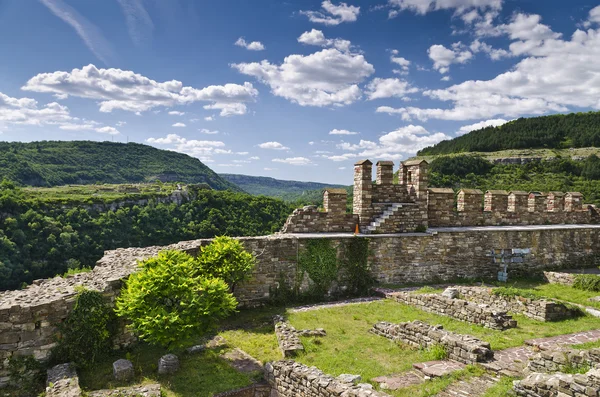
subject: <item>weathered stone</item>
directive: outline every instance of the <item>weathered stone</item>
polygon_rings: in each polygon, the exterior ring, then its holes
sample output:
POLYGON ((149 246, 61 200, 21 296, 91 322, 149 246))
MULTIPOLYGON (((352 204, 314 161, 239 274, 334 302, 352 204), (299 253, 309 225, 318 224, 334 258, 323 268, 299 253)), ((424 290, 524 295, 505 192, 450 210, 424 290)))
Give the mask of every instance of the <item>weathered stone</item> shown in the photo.
POLYGON ((344 374, 340 374, 336 379, 343 383, 356 383, 361 382, 362 378, 360 375, 344 374))
POLYGON ((113 375, 116 381, 127 381, 131 380, 134 376, 134 368, 132 362, 128 360, 124 359, 119 359, 113 363, 113 375))
POLYGON ((459 292, 456 288, 448 287, 443 291, 442 296, 444 296, 450 299, 454 299, 459 297, 459 292))
POLYGON ((177 356, 173 354, 168 354, 163 356, 159 359, 158 366, 158 373, 162 375, 176 373, 179 369, 179 360, 177 356))
POLYGON ((77 374, 72 364, 66 363, 68 364, 60 364, 53 367, 47 371, 46 394, 47 397, 80 397, 82 394, 79 384, 77 374))
POLYGON ((99 390, 86 393, 88 397, 161 397, 161 386, 158 384, 148 384, 146 385, 129 387, 109 390, 99 390))

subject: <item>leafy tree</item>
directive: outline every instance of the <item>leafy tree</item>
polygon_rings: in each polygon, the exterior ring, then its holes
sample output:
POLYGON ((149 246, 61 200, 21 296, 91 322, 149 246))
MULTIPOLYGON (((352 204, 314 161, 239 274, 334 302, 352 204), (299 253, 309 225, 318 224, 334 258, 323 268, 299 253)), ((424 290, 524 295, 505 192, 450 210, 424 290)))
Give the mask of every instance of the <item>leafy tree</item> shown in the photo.
POLYGON ((134 331, 143 339, 150 343, 168 347, 182 345, 189 338, 205 333, 214 327, 219 320, 234 312, 238 302, 229 291, 229 287, 224 280, 209 275, 199 274, 197 261, 186 253, 175 251, 162 251, 157 256, 140 263, 141 270, 129 277, 116 305, 116 313, 129 320, 134 331))
POLYGON ((253 255, 245 251, 240 241, 228 237, 223 236, 215 238, 211 244, 202 248, 197 260, 199 264, 199 274, 203 274, 208 276, 222 279, 231 287, 232 291, 237 283, 248 278, 251 271, 255 267, 256 260, 253 255))
POLYGON ((600 159, 595 155, 591 155, 585 160, 581 174, 584 177, 589 180, 600 180, 600 159))
POLYGON ((82 290, 77 295, 74 307, 65 321, 59 327, 60 333, 59 343, 53 352, 53 361, 67 362, 71 361, 82 367, 88 367, 94 364, 100 357, 111 349, 112 337, 114 333, 114 316, 112 311, 106 304, 100 292, 88 290, 82 290))

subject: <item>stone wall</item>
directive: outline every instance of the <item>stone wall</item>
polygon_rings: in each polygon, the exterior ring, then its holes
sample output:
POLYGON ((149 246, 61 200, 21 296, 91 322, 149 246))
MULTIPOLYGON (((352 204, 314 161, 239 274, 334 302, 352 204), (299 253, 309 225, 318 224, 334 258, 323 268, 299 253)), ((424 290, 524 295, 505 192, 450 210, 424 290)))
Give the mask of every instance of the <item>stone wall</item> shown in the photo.
POLYGON ((436 294, 419 294, 404 292, 398 292, 387 295, 391 298, 397 301, 420 309, 429 312, 467 322, 480 325, 487 328, 498 330, 503 330, 516 327, 516 321, 504 312, 495 310, 487 305, 478 304, 460 299, 452 299, 436 294))
POLYGON ((572 273, 556 272, 545 271, 543 272, 545 280, 549 283, 560 284, 570 286, 574 284, 577 274, 572 273))
POLYGON ((377 397, 388 397, 390 396, 382 392, 375 391, 371 384, 357 384, 346 382, 341 378, 335 378, 326 374, 314 367, 308 367, 302 364, 291 361, 279 361, 265 364, 265 377, 278 397, 337 397, 341 396, 348 397, 362 397, 366 396, 377 397))
POLYGON ((407 322, 396 324, 385 322, 376 323, 370 331, 374 333, 392 340, 396 342, 401 342, 413 346, 427 348, 437 345, 443 345, 450 356, 448 358, 467 364, 474 364, 480 362, 485 362, 494 357, 489 343, 480 340, 469 335, 462 335, 443 330, 441 325, 433 326, 417 320, 412 322, 407 322))
POLYGON ((319 212, 316 206, 306 206, 302 208, 294 210, 292 214, 287 219, 282 229, 281 233, 312 233, 335 232, 345 232, 350 233, 355 231, 355 228, 358 223, 358 216, 339 212, 319 212))
POLYGON ((274 330, 277 338, 278 344, 284 358, 297 356, 298 352, 304 351, 303 345, 298 336, 298 334, 295 328, 281 316, 278 315, 274 317, 274 330))
POLYGON ((570 369, 585 366, 593 367, 597 364, 600 364, 600 348, 587 350, 583 350, 564 348, 560 348, 553 350, 541 351, 532 358, 528 363, 527 370, 531 372, 547 372, 547 373, 564 371, 570 369))
MULTIPOLYGON (((535 273, 560 267, 561 263, 573 263, 587 255, 600 253, 600 226, 591 226, 566 228, 541 226, 533 228, 502 228, 440 232, 433 234, 382 236, 375 235, 367 237, 369 244, 369 267, 372 275, 381 283, 422 283, 441 282, 461 278, 494 279, 500 269, 489 254, 492 250, 502 248, 531 248, 531 255, 522 263, 511 263, 508 268, 509 276, 535 273)), ((164 247, 129 248, 107 251, 92 272, 79 274, 69 277, 40 280, 23 290, 0 292, 0 386, 7 381, 6 360, 13 355, 32 355, 41 360, 47 358, 54 344, 57 323, 65 319, 72 307, 78 286, 103 292, 109 302, 113 301, 124 279, 135 270, 137 261, 151 257, 165 249, 177 249, 196 255, 201 247, 210 243, 210 238, 183 242, 164 247)), ((257 265, 250 280, 236 286, 235 294, 243 306, 255 306, 268 301, 283 279, 290 287, 298 281, 298 256, 312 238, 299 235, 275 235, 271 236, 239 238, 246 249, 257 256, 257 265)), ((345 243, 356 237, 349 234, 320 237, 330 239, 333 246, 338 248, 339 257, 343 259, 345 243)), ((130 336, 124 334, 116 343, 124 346, 131 341, 130 336)), ((344 288, 340 281, 338 288, 344 288)))
POLYGON ((494 295, 493 288, 483 287, 474 287, 456 286, 455 288, 459 291, 461 298, 479 303, 483 303, 507 312, 518 314, 522 314, 529 318, 539 321, 558 321, 576 316, 580 313, 572 310, 561 303, 542 299, 533 299, 521 297, 494 295))
POLYGON ((600 388, 600 368, 591 370, 584 374, 570 375, 562 373, 551 374, 539 373, 535 373, 531 374, 522 380, 514 382, 514 390, 518 396, 524 397, 557 396, 583 397, 598 396, 598 391, 600 388))

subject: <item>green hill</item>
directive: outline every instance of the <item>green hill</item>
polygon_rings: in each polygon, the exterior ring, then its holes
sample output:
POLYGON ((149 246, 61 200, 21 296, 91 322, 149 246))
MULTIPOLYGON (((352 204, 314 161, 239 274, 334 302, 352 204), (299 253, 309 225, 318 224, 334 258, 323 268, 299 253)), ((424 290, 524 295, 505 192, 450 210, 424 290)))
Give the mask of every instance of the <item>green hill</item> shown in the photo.
POLYGON ((326 188, 344 188, 347 186, 327 184, 312 182, 307 182, 280 180, 268 177, 261 177, 233 174, 220 174, 220 176, 230 182, 235 184, 248 193, 255 195, 261 195, 278 198, 288 201, 297 202, 297 201, 315 203, 322 201, 322 190, 326 188))
POLYGON ((419 156, 426 156, 470 152, 490 152, 513 149, 556 149, 594 147, 600 147, 600 112, 589 112, 587 113, 575 113, 564 115, 554 115, 530 118, 521 118, 498 127, 488 127, 474 131, 451 140, 443 141, 431 147, 425 148, 418 153, 419 156))
POLYGON ((134 143, 125 144, 121 143, 85 141, 41 141, 28 143, 14 142, 0 142, 0 180, 4 178, 22 185, 35 186, 55 186, 73 184, 109 183, 113 184, 149 182, 153 181, 193 183, 205 183, 215 190, 226 190, 241 191, 239 187, 225 180, 197 159, 187 155, 171 151, 161 150, 150 146, 134 143))

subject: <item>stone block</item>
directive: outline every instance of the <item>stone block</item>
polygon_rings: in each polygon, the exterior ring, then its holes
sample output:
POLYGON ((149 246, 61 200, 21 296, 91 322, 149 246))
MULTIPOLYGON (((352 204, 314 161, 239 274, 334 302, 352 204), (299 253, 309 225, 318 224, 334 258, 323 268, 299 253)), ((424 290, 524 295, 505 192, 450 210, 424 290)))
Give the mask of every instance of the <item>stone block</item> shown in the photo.
POLYGON ((163 356, 159 359, 158 366, 158 373, 162 375, 169 374, 173 374, 179 370, 179 360, 177 356, 173 354, 168 354, 163 356))
POLYGON ((128 360, 124 359, 119 359, 113 363, 113 376, 115 380, 120 381, 128 381, 134 378, 134 368, 132 362, 128 360))

